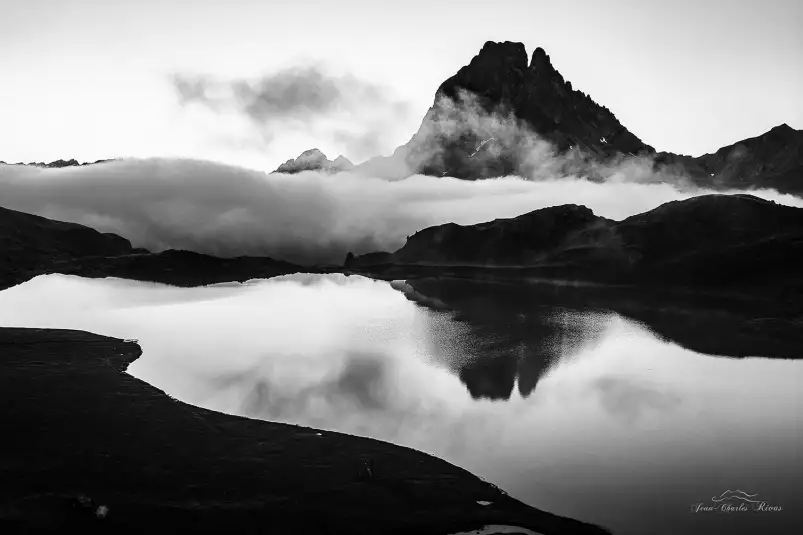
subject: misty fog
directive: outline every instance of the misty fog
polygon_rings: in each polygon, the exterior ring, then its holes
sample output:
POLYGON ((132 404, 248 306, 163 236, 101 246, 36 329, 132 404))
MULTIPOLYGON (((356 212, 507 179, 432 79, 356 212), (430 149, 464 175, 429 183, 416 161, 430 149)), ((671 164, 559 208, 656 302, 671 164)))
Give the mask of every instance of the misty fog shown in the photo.
MULTIPOLYGON (((417 176, 394 182, 353 173, 328 174, 315 172, 287 175, 272 174, 206 161, 159 159, 114 161, 90 166, 56 169, 0 165, 0 206, 61 220, 79 223, 107 232, 114 232, 154 252, 172 247, 225 256, 262 255, 304 263, 341 262, 349 250, 357 254, 379 250, 396 250, 404 244, 405 237, 428 226, 450 222, 472 224, 499 218, 513 217, 543 207, 570 203, 586 205, 602 216, 618 219, 654 208, 662 203, 707 193, 701 190, 681 189, 666 183, 651 183, 634 180, 628 166, 604 183, 569 177, 551 180, 529 180, 513 177, 476 181, 417 176)), ((802 199, 768 190, 750 193, 785 204, 803 206, 802 199)))

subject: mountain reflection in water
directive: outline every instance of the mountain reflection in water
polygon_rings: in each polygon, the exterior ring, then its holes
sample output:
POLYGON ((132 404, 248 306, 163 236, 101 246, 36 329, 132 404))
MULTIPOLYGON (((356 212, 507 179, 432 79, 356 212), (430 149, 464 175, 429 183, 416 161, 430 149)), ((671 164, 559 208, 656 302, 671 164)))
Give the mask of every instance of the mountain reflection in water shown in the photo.
POLYGON ((369 436, 430 452, 488 479, 516 497, 545 510, 602 525, 617 533, 774 533, 801 521, 800 490, 803 486, 801 392, 803 385, 803 362, 785 359, 712 357, 692 350, 712 346, 719 354, 745 356, 733 340, 744 340, 752 355, 800 356, 800 334, 783 322, 766 331, 744 315, 706 303, 702 313, 679 302, 602 289, 434 280, 384 282, 344 275, 294 275, 246 283, 185 289, 125 280, 46 275, 0 292, 0 326, 76 328, 122 338, 138 338, 144 354, 128 371, 183 401, 225 412, 369 436), (690 514, 690 507, 728 490, 743 490, 785 507, 781 513, 742 515, 690 514), (749 323, 754 330, 731 329, 749 323))
POLYGON ((396 281, 391 285, 402 292, 410 300, 435 311, 450 312, 450 320, 465 324, 469 329, 457 331, 445 329, 433 329, 428 333, 437 352, 459 377, 474 398, 508 399, 516 386, 521 397, 528 397, 550 365, 599 340, 604 331, 608 314, 604 311, 565 308, 551 292, 540 292, 539 296, 519 285, 484 283, 445 279, 441 280, 430 279, 403 283, 396 281))

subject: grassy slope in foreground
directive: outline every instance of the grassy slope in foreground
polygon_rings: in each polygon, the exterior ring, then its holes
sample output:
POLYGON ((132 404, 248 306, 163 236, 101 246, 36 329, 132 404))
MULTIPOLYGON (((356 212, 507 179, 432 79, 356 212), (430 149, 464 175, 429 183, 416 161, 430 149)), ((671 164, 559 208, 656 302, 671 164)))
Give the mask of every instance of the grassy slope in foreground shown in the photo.
POLYGON ((205 410, 172 399, 159 390, 122 371, 142 353, 136 344, 79 331, 0 328, 0 414, 5 438, 0 445, 0 532, 79 529, 108 532, 164 532, 217 530, 229 532, 324 533, 448 533, 480 527, 485 524, 513 524, 544 533, 605 533, 599 528, 539 511, 511 498, 466 471, 427 454, 375 440, 283 424, 252 420, 205 410), (357 477, 366 458, 373 460, 374 478, 357 477), (109 507, 104 519, 94 514, 101 505, 109 507), (494 502, 488 506, 477 505, 478 500, 494 502))

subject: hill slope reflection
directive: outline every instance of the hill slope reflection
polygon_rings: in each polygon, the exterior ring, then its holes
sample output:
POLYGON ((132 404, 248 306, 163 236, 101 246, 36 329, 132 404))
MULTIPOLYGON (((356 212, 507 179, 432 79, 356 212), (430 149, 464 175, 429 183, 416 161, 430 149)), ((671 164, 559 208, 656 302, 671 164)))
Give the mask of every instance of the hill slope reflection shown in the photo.
POLYGON ((792 506, 803 479, 798 445, 803 442, 799 392, 803 384, 802 361, 757 358, 729 359, 699 354, 661 339, 639 324, 578 298, 575 304, 565 301, 565 291, 552 294, 522 287, 460 286, 444 281, 389 283, 345 275, 293 275, 246 283, 184 289, 117 279, 86 279, 50 274, 0 292, 0 326, 76 328, 116 337, 139 339, 144 354, 128 371, 185 402, 225 412, 340 431, 382 439, 432 453, 490 480, 518 498, 546 510, 606 526, 616 533, 769 533, 803 519, 792 506), (782 515, 689 515, 689 506, 733 488, 760 494, 765 500, 785 506, 782 515))

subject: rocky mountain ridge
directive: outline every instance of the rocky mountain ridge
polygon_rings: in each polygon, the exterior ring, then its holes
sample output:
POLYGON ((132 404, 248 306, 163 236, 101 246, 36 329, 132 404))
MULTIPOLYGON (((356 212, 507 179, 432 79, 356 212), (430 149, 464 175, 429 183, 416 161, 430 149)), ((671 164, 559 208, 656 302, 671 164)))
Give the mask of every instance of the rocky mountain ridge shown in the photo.
POLYGON ((803 130, 795 130, 786 124, 782 124, 759 136, 743 140, 721 148, 714 153, 693 157, 663 152, 657 154, 654 161, 656 168, 665 168, 674 169, 689 176, 695 184, 715 189, 737 189, 772 188, 784 193, 803 194, 803 130))

